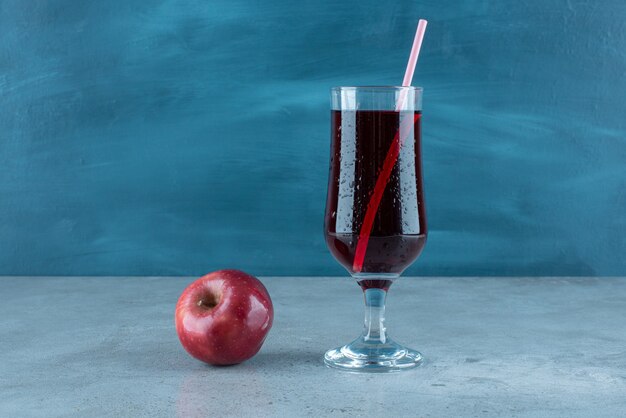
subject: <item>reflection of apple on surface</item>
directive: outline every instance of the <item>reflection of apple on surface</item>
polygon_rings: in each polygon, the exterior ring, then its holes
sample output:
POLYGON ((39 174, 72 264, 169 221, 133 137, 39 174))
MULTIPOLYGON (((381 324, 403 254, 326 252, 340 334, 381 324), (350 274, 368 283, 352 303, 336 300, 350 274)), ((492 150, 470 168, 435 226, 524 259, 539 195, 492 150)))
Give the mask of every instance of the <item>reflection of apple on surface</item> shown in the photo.
POLYGON ((273 317, 273 306, 269 295, 263 284, 257 278, 237 270, 221 270, 203 276, 188 286, 178 300, 175 317, 176 328, 180 341, 187 352, 195 358, 213 365, 230 365, 240 363, 254 356, 260 349, 272 325, 273 317))

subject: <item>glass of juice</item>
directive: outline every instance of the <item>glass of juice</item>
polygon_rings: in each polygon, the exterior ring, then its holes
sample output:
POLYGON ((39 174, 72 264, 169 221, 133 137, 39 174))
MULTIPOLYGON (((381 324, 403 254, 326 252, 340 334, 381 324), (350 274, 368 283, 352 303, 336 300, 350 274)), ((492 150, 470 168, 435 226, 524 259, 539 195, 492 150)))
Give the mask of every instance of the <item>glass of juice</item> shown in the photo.
POLYGON ((420 128, 422 89, 418 87, 364 86, 360 87, 336 87, 331 89, 331 144, 330 167, 324 229, 326 242, 335 259, 346 268, 363 290, 365 301, 365 324, 363 332, 356 340, 344 346, 330 350, 324 355, 327 366, 351 371, 386 372, 408 369, 419 365, 422 360, 421 353, 398 344, 389 338, 384 322, 385 300, 390 286, 421 253, 427 239, 427 229, 422 179, 420 128))

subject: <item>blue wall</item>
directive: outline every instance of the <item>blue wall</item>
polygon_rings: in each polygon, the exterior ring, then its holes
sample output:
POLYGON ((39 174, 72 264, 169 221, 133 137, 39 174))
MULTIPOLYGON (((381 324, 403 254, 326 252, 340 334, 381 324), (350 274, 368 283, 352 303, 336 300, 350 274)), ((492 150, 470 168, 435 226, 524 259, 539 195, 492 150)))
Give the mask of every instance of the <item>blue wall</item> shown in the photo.
POLYGON ((426 189, 431 234, 423 255, 408 273, 432 275, 626 275, 626 229, 626 2, 619 0, 464 1, 283 0, 121 1, 69 0, 46 1, 1 0, 0 11, 0 274, 77 275, 195 275, 222 267, 242 268, 254 274, 345 274, 325 248, 322 231, 329 144, 328 88, 337 85, 400 83, 418 16, 430 20, 414 83, 425 87, 423 124, 426 189))

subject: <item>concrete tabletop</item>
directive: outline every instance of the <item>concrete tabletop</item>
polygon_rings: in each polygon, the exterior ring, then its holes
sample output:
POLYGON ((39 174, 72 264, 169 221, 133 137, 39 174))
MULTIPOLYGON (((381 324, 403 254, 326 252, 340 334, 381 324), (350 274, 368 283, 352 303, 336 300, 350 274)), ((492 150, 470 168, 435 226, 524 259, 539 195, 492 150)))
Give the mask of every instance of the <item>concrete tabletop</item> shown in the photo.
POLYGON ((188 356, 180 346, 173 324, 174 305, 191 278, 116 277, 88 278, 0 277, 0 417, 42 416, 140 417, 309 416, 495 416, 569 417, 576 416, 626 416, 626 278, 402 278, 389 289, 387 324, 392 338, 420 350, 427 360, 419 369, 384 375, 351 374, 323 367, 323 351, 354 339, 362 327, 362 298, 360 289, 348 278, 262 278, 275 302, 275 324, 259 355, 242 365, 224 368, 209 367, 188 356))

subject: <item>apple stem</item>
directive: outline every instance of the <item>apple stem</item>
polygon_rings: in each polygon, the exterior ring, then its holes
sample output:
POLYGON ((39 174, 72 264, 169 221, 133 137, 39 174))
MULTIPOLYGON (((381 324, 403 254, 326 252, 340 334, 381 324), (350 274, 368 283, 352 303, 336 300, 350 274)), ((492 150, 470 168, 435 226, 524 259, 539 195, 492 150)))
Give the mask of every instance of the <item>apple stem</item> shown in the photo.
POLYGON ((385 343, 387 339, 385 324, 385 302, 387 293, 385 290, 376 288, 371 288, 364 291, 365 301, 365 324, 363 337, 366 342, 374 342, 385 343))
POLYGON ((209 310, 213 308, 218 305, 219 301, 219 299, 214 295, 205 295, 197 302, 197 306, 209 310))

